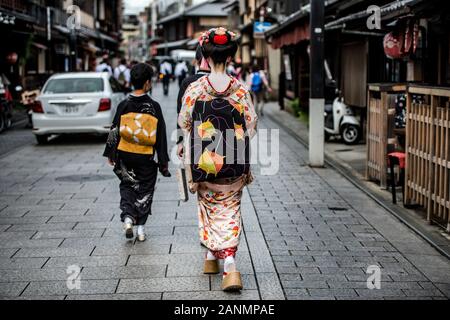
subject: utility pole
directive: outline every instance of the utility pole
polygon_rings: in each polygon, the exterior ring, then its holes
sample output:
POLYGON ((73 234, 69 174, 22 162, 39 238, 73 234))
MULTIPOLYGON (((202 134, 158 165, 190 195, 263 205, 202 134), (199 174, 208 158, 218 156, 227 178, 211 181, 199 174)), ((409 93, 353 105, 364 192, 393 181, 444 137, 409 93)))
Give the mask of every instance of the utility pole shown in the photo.
POLYGON ((310 23, 310 77, 309 134, 309 164, 313 167, 323 167, 324 163, 324 0, 311 0, 310 23))

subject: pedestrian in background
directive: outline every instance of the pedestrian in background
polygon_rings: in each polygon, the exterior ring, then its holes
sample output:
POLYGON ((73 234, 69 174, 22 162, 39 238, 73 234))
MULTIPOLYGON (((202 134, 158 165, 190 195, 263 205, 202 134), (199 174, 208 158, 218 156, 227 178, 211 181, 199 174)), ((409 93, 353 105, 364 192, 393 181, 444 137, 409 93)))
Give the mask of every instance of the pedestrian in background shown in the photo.
POLYGON ((167 60, 164 60, 162 64, 160 66, 160 73, 162 78, 163 88, 164 95, 167 96, 169 93, 169 88, 170 82, 172 75, 172 67, 171 63, 167 60))
POLYGON ((127 62, 125 58, 122 58, 119 65, 114 69, 114 76, 119 83, 125 88, 129 88, 130 84, 130 70, 127 65, 127 62))
POLYGON ((200 40, 203 55, 211 69, 211 73, 190 84, 183 97, 178 122, 184 133, 186 153, 184 157, 191 171, 192 179, 189 184, 190 192, 197 192, 200 241, 208 248, 204 264, 204 273, 209 274, 219 273, 218 259, 224 259, 224 269, 222 283, 222 289, 226 291, 242 289, 241 276, 237 269, 235 257, 241 235, 241 201, 243 188, 252 181, 249 160, 245 155, 243 159, 233 159, 228 152, 217 147, 207 149, 211 141, 223 141, 222 145, 232 146, 235 155, 244 153, 249 155, 250 138, 256 133, 256 116, 249 92, 241 82, 226 74, 226 67, 236 53, 238 47, 234 34, 223 28, 216 28, 204 33, 200 40), (223 162, 227 153, 227 161, 223 162))
POLYGON ((108 72, 108 73, 111 77, 113 74, 112 68, 111 66, 108 58, 103 58, 100 64, 98 65, 97 66, 95 70, 97 72, 108 72))
POLYGON ((188 69, 185 61, 180 61, 176 64, 174 74, 177 79, 178 79, 178 84, 180 88, 183 81, 186 77, 188 73, 188 69))
POLYGON ((144 63, 138 63, 131 69, 130 78, 134 90, 129 97, 120 103, 116 112, 103 155, 108 158, 108 162, 114 166, 114 171, 120 180, 120 197, 121 220, 124 224, 125 235, 128 239, 134 237, 133 227, 137 225, 137 241, 146 241, 144 226, 151 211, 158 169, 166 177, 171 177, 168 168, 169 158, 167 148, 166 126, 160 105, 147 94, 152 85, 151 81, 153 73, 152 67, 144 63), (157 157, 158 163, 155 162, 155 153, 157 157))
POLYGON ((263 116, 263 109, 267 92, 273 92, 268 82, 265 71, 260 70, 258 66, 253 66, 249 75, 247 76, 246 81, 247 85, 251 92, 254 104, 255 104, 256 111, 259 116, 263 116))

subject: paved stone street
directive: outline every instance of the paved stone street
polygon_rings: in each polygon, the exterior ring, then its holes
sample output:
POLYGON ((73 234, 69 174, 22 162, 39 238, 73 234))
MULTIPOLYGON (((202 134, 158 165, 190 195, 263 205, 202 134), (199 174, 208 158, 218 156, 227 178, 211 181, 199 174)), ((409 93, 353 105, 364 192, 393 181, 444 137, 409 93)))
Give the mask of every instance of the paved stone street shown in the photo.
MULTIPOLYGON (((93 136, 58 137, 45 146, 30 145, 0 158, 0 294, 3 299, 448 299, 450 295, 450 262, 332 169, 312 169, 306 165, 308 152, 297 140, 280 129, 280 169, 278 175, 262 176, 258 166, 254 167, 255 180, 245 193, 243 201, 244 232, 237 256, 238 266, 243 276, 245 290, 240 293, 225 293, 220 290, 221 275, 202 275, 204 248, 200 246, 197 234, 196 205, 192 197, 188 203, 179 203, 174 163, 171 179, 159 177, 152 214, 147 225, 148 240, 142 244, 125 240, 119 217, 118 181, 102 155, 104 140, 93 136), (381 267, 381 289, 368 290, 366 269, 370 264, 381 267), (81 268, 79 289, 69 289, 73 270, 81 268)), ((157 85, 154 91, 155 98, 161 103, 170 135, 175 127, 175 99, 177 87, 174 83, 169 98, 162 97, 162 87, 157 85)), ((265 117, 259 128, 277 128, 274 123, 265 117)))

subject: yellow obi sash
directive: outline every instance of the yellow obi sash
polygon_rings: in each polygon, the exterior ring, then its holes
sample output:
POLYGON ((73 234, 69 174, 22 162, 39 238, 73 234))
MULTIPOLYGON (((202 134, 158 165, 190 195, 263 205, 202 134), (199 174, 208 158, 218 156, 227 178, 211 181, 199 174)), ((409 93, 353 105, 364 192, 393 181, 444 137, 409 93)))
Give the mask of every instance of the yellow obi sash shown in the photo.
POLYGON ((153 146, 156 144, 157 125, 158 119, 149 114, 137 113, 128 113, 121 116, 119 133, 121 138, 118 146, 118 150, 132 153, 143 154, 153 154, 154 152, 153 146))

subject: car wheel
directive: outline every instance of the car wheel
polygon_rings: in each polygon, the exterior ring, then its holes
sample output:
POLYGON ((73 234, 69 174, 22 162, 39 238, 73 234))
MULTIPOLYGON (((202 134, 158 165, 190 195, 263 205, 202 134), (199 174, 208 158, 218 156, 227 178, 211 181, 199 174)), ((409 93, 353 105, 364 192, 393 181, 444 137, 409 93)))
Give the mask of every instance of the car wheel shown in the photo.
POLYGON ((342 137, 344 141, 345 144, 349 145, 353 145, 359 142, 360 138, 360 129, 358 126, 352 125, 351 124, 345 126, 342 131, 342 137))
POLYGON ((12 118, 9 116, 7 116, 5 120, 5 128, 7 129, 11 128, 12 124, 12 118))
POLYGON ((5 121, 5 116, 1 114, 0 115, 0 133, 4 131, 5 129, 6 124, 5 121))
POLYGON ((48 141, 48 135, 37 135, 35 136, 37 141, 37 142, 39 145, 43 145, 47 143, 48 141))

